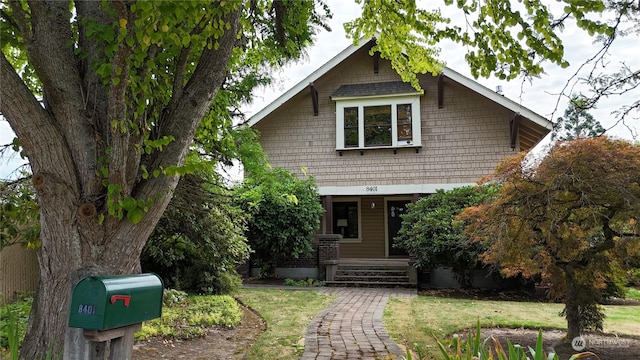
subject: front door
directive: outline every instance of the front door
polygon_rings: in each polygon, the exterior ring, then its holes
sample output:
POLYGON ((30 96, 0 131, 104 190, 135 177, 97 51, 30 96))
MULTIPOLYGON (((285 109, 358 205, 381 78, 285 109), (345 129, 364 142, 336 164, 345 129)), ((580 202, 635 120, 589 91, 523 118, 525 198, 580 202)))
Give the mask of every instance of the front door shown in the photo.
POLYGON ((407 208, 407 204, 411 202, 410 200, 395 200, 391 201, 387 201, 387 210, 388 252, 389 256, 408 256, 407 252, 403 249, 400 249, 393 246, 395 237, 396 237, 401 227, 402 221, 400 215, 406 213, 407 208))

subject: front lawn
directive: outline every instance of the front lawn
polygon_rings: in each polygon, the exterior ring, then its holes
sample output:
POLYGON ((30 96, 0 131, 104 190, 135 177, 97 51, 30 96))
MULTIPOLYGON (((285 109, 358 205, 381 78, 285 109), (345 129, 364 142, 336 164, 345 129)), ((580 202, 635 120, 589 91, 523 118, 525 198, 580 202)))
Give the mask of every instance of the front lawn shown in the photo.
POLYGON ((640 289, 632 288, 634 287, 628 287, 626 293, 626 298, 629 299, 640 300, 640 289))
MULTIPOLYGON (((439 354, 432 334, 440 338, 457 331, 474 327, 479 318, 481 327, 494 327, 544 329, 566 329, 566 320, 558 315, 563 308, 564 304, 531 302, 499 301, 447 298, 428 296, 422 296, 415 298, 390 298, 384 313, 383 319, 386 329, 397 342, 408 344, 411 348, 415 343, 432 354, 439 354)), ((606 319, 604 323, 604 332, 621 335, 640 335, 640 306, 605 306, 606 319)))
MULTIPOLYGON (((557 314, 564 308, 562 304, 532 302, 498 301, 421 296, 416 298, 390 298, 384 312, 383 319, 386 329, 397 342, 412 347, 414 343, 434 355, 438 354, 432 334, 441 338, 456 331, 474 327, 479 318, 482 327, 566 329, 566 321, 557 314)), ((248 288, 239 291, 235 296, 246 305, 257 311, 267 323, 267 330, 259 337, 248 355, 248 359, 298 359, 303 352, 305 332, 312 319, 335 300, 336 296, 322 294, 312 290, 291 290, 248 288)), ((233 326, 240 321, 241 311, 230 296, 189 296, 183 295, 168 302, 166 297, 163 318, 145 322, 142 331, 136 334, 137 339, 146 339, 153 336, 177 339, 186 339, 202 335, 203 328, 211 326, 233 326)), ((604 332, 622 335, 640 335, 640 306, 605 306, 606 319, 604 325, 604 332)), ((24 334, 31 302, 28 300, 0 308, 0 314, 6 314, 9 309, 17 316, 20 339, 24 334)), ((0 319, 0 354, 6 353, 7 339, 3 331, 7 322, 3 315, 0 319)), ((640 294, 634 289, 627 294, 628 298, 638 298, 640 294)))
POLYGON ((247 288, 239 291, 235 296, 242 302, 259 313, 267 323, 267 330, 262 334, 251 348, 248 355, 248 359, 299 359, 304 350, 304 335, 308 326, 316 315, 335 300, 337 296, 324 295, 312 290, 282 290, 251 288, 247 288))

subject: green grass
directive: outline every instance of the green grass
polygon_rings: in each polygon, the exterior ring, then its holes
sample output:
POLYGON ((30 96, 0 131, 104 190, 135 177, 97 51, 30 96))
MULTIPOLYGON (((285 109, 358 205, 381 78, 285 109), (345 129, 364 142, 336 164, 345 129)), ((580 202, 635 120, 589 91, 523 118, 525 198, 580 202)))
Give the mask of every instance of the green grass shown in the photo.
POLYGON ((248 355, 248 359, 298 359, 304 351, 304 334, 312 319, 323 309, 335 300, 336 296, 323 295, 311 290, 284 290, 262 289, 242 289, 235 295, 239 300, 259 313, 267 323, 267 329, 251 348, 248 355))
POLYGON ((626 295, 625 293, 627 299, 631 299, 640 300, 640 289, 629 287, 628 289, 627 287, 626 295))
MULTIPOLYGON (((457 331, 474 327, 479 318, 482 327, 498 327, 542 329, 566 329, 566 320, 558 315, 563 308, 563 304, 526 302, 494 301, 430 297, 412 298, 390 298, 384 313, 383 319, 386 329, 398 343, 417 344, 431 354, 438 354, 433 334, 440 338, 457 331)), ((638 306, 605 306, 605 313, 607 317, 604 323, 604 332, 625 335, 635 335, 640 334, 640 313, 638 306)))
MULTIPOLYGON (((498 326, 516 328, 522 327, 535 329, 544 328, 566 329, 566 321, 557 314, 563 309, 563 304, 478 300, 431 297, 390 298, 384 313, 384 322, 388 332, 400 343, 417 344, 430 353, 437 354, 436 344, 431 334, 441 337, 460 330, 474 327, 479 318, 482 327, 498 326)), ((267 329, 250 349, 249 359, 298 359, 304 348, 304 334, 311 320, 334 300, 337 296, 324 295, 312 290, 241 289, 236 295, 238 299, 258 312, 267 322, 267 329)), ((202 335, 204 327, 217 326, 236 326, 242 318, 242 312, 233 298, 226 296, 190 296, 185 298, 178 297, 164 306, 162 318, 144 323, 141 331, 136 334, 136 339, 145 339, 155 336, 185 339, 202 335)), ((604 332, 624 335, 640 335, 640 306, 605 306, 606 319, 604 325, 604 332)), ((28 299, 8 306, 19 318, 20 337, 24 336, 31 303, 28 299)), ((629 288, 627 298, 640 299, 640 290, 629 288)), ((8 344, 2 340, 3 320, 0 316, 0 350, 8 344)), ((2 306, 0 311, 5 311, 6 306, 2 306)))

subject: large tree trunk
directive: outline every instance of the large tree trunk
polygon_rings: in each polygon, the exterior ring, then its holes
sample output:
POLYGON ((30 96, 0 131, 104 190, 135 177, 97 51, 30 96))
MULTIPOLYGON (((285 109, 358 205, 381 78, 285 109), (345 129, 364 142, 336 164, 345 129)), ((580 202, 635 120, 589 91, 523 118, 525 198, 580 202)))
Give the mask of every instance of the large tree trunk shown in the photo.
POLYGON ((565 340, 569 342, 576 337, 580 336, 582 330, 581 325, 579 304, 576 298, 579 290, 576 286, 579 286, 577 282, 575 271, 572 267, 568 266, 564 268, 565 274, 566 293, 565 306, 565 317, 567 321, 567 332, 565 340))
MULTIPOLYGON (((32 180, 41 210, 40 281, 20 356, 24 359, 42 359, 50 351, 56 358, 64 354, 64 359, 83 359, 88 345, 80 330, 67 328, 71 293, 75 284, 84 277, 92 275, 139 273, 139 257, 143 247, 167 205, 178 181, 178 176, 140 177, 140 165, 144 164, 150 170, 182 165, 198 124, 208 110, 226 75, 227 67, 239 30, 240 2, 222 16, 229 25, 221 36, 215 39, 217 48, 204 49, 190 78, 185 77, 184 68, 177 68, 172 89, 162 89, 173 94, 164 111, 163 123, 155 128, 159 136, 172 136, 175 140, 159 151, 143 156, 140 150, 143 138, 134 131, 123 131, 111 124, 128 119, 133 110, 126 107, 134 102, 129 96, 126 61, 131 50, 124 42, 118 43, 112 62, 125 70, 113 73, 110 85, 104 87, 102 78, 96 75, 92 61, 104 61, 104 45, 87 38, 81 21, 78 43, 85 56, 76 57, 73 47, 75 39, 70 24, 69 3, 62 1, 39 1, 29 2, 29 14, 23 11, 20 1, 9 4, 24 40, 29 59, 42 83, 44 101, 38 101, 20 78, 3 53, 0 59, 0 78, 4 79, 0 91, 0 108, 20 140, 30 162, 33 173, 32 180), (134 224, 125 217, 109 215, 109 200, 121 200, 129 197, 138 200, 154 200, 139 222, 134 224), (119 194, 110 193, 106 183, 120 187, 119 194), (105 167, 109 170, 106 179, 101 172, 105 167)), ((101 1, 75 2, 78 19, 90 18, 109 26, 115 23, 133 26, 135 20, 129 8, 130 2, 112 2, 117 19, 129 19, 118 23, 101 8, 101 1)), ((192 49, 184 48, 182 55, 186 58, 192 49)))
POLYGON ((169 197, 149 211, 141 223, 134 225, 122 219, 117 230, 112 234, 105 233, 106 226, 98 224, 96 215, 86 217, 78 212, 78 207, 73 204, 78 199, 51 183, 51 187, 41 188, 40 192, 50 192, 58 193, 57 202, 42 201, 42 247, 39 252, 40 274, 40 284, 31 314, 27 336, 22 346, 22 358, 29 359, 41 358, 44 351, 51 348, 55 355, 62 354, 64 340, 64 359, 84 359, 84 353, 89 346, 82 336, 82 330, 66 327, 69 316, 70 297, 73 286, 85 276, 122 274, 139 272, 139 255, 144 244, 161 215, 169 197))

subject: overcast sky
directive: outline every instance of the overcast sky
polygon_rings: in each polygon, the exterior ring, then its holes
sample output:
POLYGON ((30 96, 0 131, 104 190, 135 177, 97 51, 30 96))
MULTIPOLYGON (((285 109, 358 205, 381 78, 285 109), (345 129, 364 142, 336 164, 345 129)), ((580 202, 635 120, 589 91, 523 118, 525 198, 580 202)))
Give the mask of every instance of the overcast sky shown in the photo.
MULTIPOLYGON (((502 81, 494 78, 476 80, 494 91, 498 85, 502 87, 504 95, 547 118, 554 120, 563 115, 567 101, 558 97, 572 75, 576 73, 585 60, 591 58, 599 48, 584 32, 567 27, 561 35, 564 41, 567 59, 572 65, 565 70, 550 64, 545 67, 546 73, 542 77, 534 79, 532 83, 524 82, 520 79, 509 82, 502 81)), ((360 15, 360 7, 352 1, 338 0, 326 0, 334 15, 330 23, 332 32, 323 31, 316 36, 315 45, 309 49, 305 59, 278 71, 273 72, 276 80, 272 87, 256 91, 254 103, 243 108, 248 118, 306 77, 352 43, 346 38, 342 24, 360 15)), ((615 44, 611 49, 611 55, 606 65, 606 70, 613 72, 619 69, 621 63, 625 62, 633 69, 640 69, 640 36, 634 36, 616 40, 615 44)), ((613 125, 614 116, 610 114, 622 106, 640 98, 640 89, 625 95, 606 99, 599 104, 597 109, 589 112, 607 128, 613 125)), ((466 76, 471 77, 468 67, 464 60, 465 50, 455 45, 447 45, 442 47, 441 58, 446 62, 446 66, 466 76)), ((615 136, 639 140, 638 133, 640 129, 640 115, 636 112, 632 121, 626 122, 636 126, 632 132, 624 126, 619 125, 607 132, 615 136)), ((0 159, 0 178, 6 178, 21 161, 14 155, 13 157, 0 159)), ((13 134, 5 120, 0 122, 0 145, 12 142, 13 134)), ((587 92, 585 88, 574 88, 573 92, 565 89, 565 93, 587 92)), ((443 14, 447 15, 451 11, 444 7, 443 14)), ((442 2, 431 2, 436 5, 442 2)))

